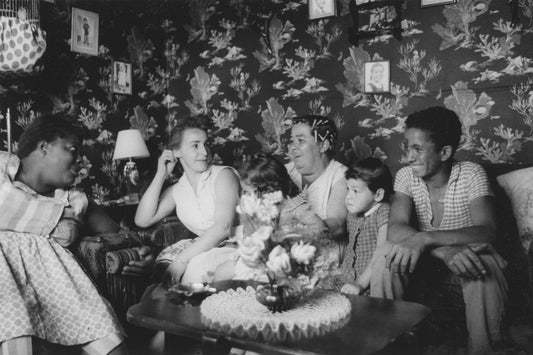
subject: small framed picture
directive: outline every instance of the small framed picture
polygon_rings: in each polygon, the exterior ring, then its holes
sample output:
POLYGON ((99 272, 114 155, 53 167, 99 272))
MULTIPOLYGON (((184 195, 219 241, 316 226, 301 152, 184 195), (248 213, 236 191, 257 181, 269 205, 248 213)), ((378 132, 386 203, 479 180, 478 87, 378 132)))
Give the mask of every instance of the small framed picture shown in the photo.
POLYGON ((386 60, 381 61, 371 61, 365 62, 364 67, 364 93, 386 93, 390 92, 390 61, 386 60))
POLYGON ((456 3, 456 0, 420 0, 420 6, 423 7, 428 7, 432 6, 445 5, 452 4, 456 3))
POLYGON ((127 94, 132 95, 132 67, 131 63, 127 63, 118 61, 113 61, 113 92, 120 94, 127 94))
POLYGON ((336 0, 308 0, 309 19, 312 20, 324 18, 329 17, 336 16, 337 11, 336 4, 336 0))
POLYGON ((99 15, 96 13, 76 8, 72 8, 71 35, 71 51, 92 55, 98 55, 99 24, 99 15))

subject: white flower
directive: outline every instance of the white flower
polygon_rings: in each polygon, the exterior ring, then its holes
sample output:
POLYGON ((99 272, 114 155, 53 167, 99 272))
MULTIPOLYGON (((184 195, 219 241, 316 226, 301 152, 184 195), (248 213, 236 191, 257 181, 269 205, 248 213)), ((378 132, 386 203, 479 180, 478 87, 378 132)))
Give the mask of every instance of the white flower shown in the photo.
POLYGON ((244 214, 248 215, 252 217, 256 214, 260 207, 261 203, 260 199, 255 195, 244 194, 240 199, 239 205, 237 207, 237 212, 240 214, 244 214))
POLYGON ((267 268, 273 272, 279 277, 286 277, 291 271, 290 258, 285 249, 282 246, 278 245, 274 248, 273 248, 268 257, 268 260, 266 264, 267 268))
POLYGON ((307 243, 302 242, 304 241, 300 241, 292 245, 290 253, 293 259, 295 259, 299 263, 303 264, 308 265, 311 260, 314 256, 316 251, 316 247, 307 243))
POLYGON ((273 192, 264 194, 263 197, 263 198, 267 204, 268 203, 275 204, 280 202, 283 201, 283 197, 282 192, 278 190, 278 191, 273 192))
POLYGON ((256 213, 256 214, 260 221, 267 223, 271 222, 275 220, 279 214, 279 210, 277 206, 266 201, 263 201, 268 203, 261 203, 256 213))
POLYGON ((269 239, 273 229, 271 226, 262 226, 256 230, 251 236, 254 239, 259 240, 264 242, 265 241, 269 239))
POLYGON ((250 267, 256 267, 260 264, 260 260, 261 254, 265 247, 264 242, 257 238, 245 237, 238 241, 239 246, 238 250, 239 254, 246 265, 250 267))

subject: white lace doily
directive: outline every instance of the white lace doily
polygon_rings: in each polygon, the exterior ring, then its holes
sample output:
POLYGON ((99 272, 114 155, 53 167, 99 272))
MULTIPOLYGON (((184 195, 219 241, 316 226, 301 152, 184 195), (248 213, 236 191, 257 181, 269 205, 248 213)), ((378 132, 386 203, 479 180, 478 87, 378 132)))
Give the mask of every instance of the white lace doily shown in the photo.
POLYGON ((241 288, 235 290, 231 289, 207 297, 201 305, 202 320, 206 326, 217 331, 230 335, 255 339, 260 339, 270 342, 278 342, 288 340, 298 340, 322 335, 340 328, 348 322, 351 314, 351 305, 349 300, 341 294, 319 289, 306 299, 290 310, 280 313, 272 313, 263 305, 256 300, 255 291, 251 286, 245 290, 241 288))

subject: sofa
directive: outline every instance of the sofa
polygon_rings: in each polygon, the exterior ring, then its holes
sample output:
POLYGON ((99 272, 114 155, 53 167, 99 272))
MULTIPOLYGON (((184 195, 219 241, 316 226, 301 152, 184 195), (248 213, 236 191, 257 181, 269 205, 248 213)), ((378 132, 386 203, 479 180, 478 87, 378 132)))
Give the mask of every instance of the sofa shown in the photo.
POLYGON ((154 281, 150 277, 139 277, 125 276, 121 274, 122 269, 130 260, 134 260, 138 255, 132 248, 144 245, 149 246, 156 252, 182 239, 193 237, 192 233, 181 223, 177 217, 167 217, 152 227, 147 229, 136 228, 126 232, 98 234, 83 237, 73 250, 80 263, 105 298, 110 302, 121 321, 125 321, 125 315, 128 308, 139 301, 147 285, 154 281))

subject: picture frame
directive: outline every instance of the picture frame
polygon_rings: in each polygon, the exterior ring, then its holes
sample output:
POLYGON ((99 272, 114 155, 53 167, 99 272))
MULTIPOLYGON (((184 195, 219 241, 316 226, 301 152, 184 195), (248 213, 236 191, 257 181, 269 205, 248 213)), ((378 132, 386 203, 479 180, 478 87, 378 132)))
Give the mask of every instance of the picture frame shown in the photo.
POLYGON ((420 0, 420 6, 421 8, 428 7, 439 6, 443 5, 447 5, 456 3, 456 0, 420 0))
POLYGON ((368 61, 364 63, 364 93, 372 94, 381 93, 390 93, 390 60, 378 60, 376 61, 368 61))
POLYGON ((71 17, 71 51, 95 56, 98 54, 99 24, 99 14, 92 12, 76 8, 73 7, 71 17))
POLYGON ((112 82, 113 92, 119 94, 125 94, 132 95, 132 65, 133 64, 119 61, 113 61, 113 73, 112 82))
POLYGON ((337 14, 337 6, 335 0, 308 0, 308 12, 310 20, 316 20, 324 18, 336 16, 337 14))

